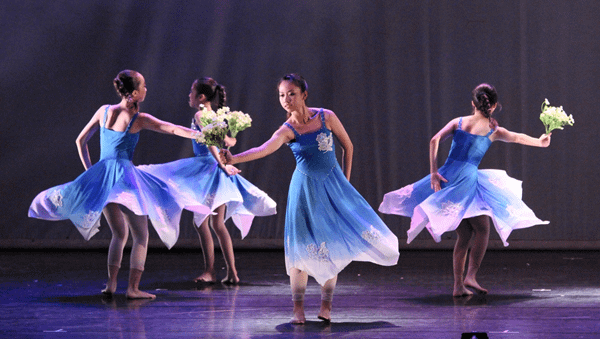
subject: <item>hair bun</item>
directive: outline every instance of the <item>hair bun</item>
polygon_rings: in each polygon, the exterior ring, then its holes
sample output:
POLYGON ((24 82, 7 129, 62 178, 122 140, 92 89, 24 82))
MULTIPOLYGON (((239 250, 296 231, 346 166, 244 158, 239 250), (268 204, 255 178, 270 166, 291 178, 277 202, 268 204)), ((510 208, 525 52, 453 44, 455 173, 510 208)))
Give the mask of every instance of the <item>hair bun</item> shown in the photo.
POLYGON ((122 94, 123 89, 124 85, 122 81, 118 77, 113 80, 113 83, 118 92, 122 94))

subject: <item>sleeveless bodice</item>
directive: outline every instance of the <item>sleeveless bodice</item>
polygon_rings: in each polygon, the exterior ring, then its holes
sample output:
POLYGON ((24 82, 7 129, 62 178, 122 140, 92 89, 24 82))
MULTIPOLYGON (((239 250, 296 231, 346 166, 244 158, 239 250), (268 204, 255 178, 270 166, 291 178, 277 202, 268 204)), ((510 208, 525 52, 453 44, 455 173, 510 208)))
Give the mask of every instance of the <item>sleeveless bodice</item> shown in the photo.
POLYGON ((125 131, 119 132, 106 128, 109 105, 106 105, 100 125, 101 158, 73 181, 53 187, 38 194, 30 206, 29 216, 49 220, 59 220, 70 219, 87 241, 99 231, 102 210, 110 203, 121 205, 138 216, 146 215, 162 241, 170 248, 176 243, 179 233, 179 225, 182 208, 198 213, 211 214, 211 209, 201 201, 189 199, 179 194, 180 189, 174 184, 168 183, 172 177, 167 176, 164 180, 135 167, 132 162, 133 153, 139 138, 139 133, 129 133, 138 115, 133 115, 125 131))
MULTIPOLYGON (((233 223, 240 230, 242 240, 247 236, 255 216, 264 216, 276 214, 276 203, 264 192, 255 186, 240 175, 228 175, 226 171, 220 168, 218 162, 205 145, 192 140, 193 149, 195 156, 177 160, 172 162, 161 164, 143 165, 136 167, 175 187, 178 199, 184 202, 183 207, 189 209, 187 202, 200 203, 210 208, 205 212, 194 212, 194 225, 200 225, 220 206, 226 205, 224 220, 232 219, 233 223)), ((200 131, 199 125, 192 119, 191 128, 196 131, 200 131)))
POLYGON ((321 121, 321 128, 316 131, 303 134, 299 134, 288 122, 283 124, 291 129, 295 136, 295 140, 291 141, 288 145, 291 149, 295 157, 297 164, 296 170, 315 179, 324 180, 329 172, 335 167, 339 165, 336 159, 332 133, 325 125, 325 120, 322 108, 318 113, 321 121))
POLYGON ((521 182, 508 176, 504 170, 481 170, 477 168, 492 143, 489 137, 496 129, 492 129, 485 135, 476 135, 462 130, 462 118, 459 118, 458 128, 454 132, 451 148, 446 162, 438 171, 448 182, 440 182, 442 190, 434 191, 431 187, 431 174, 416 182, 386 194, 379 208, 380 212, 411 217, 411 226, 407 233, 408 244, 424 229, 428 230, 436 242, 440 242, 444 233, 457 229, 463 220, 483 215, 490 216, 497 231, 505 246, 508 246, 507 238, 514 229, 529 227, 535 225, 548 223, 537 218, 533 212, 522 200, 521 182))
POLYGON ((461 129, 462 121, 460 117, 458 129, 455 130, 449 154, 446 163, 457 161, 471 164, 477 167, 492 143, 489 137, 494 131, 494 129, 490 130, 487 135, 484 136, 472 134, 461 129))
POLYGON ((107 118, 107 113, 110 106, 107 106, 104 115, 104 121, 101 122, 100 133, 101 153, 100 160, 109 159, 123 159, 132 160, 134 151, 139 138, 139 133, 128 133, 139 113, 136 113, 132 118, 125 131, 119 132, 106 128, 105 126, 107 118))
POLYGON ((321 126, 316 131, 300 134, 288 123, 283 124, 294 132, 295 139, 287 143, 295 157, 297 165, 290 182, 285 219, 284 246, 287 271, 289 275, 293 267, 314 277, 320 285, 333 278, 352 261, 366 261, 388 266, 396 264, 398 259, 398 239, 387 227, 367 202, 346 178, 336 158, 332 131, 326 128, 324 110, 320 109, 314 119, 320 119, 321 126))
MULTIPOLYGON (((193 147, 193 151, 195 156, 205 156, 210 154, 210 153, 207 146, 194 140, 192 140, 193 147)), ((191 127, 194 130, 199 132, 202 130, 201 129, 197 124, 194 118, 192 118, 191 127)))

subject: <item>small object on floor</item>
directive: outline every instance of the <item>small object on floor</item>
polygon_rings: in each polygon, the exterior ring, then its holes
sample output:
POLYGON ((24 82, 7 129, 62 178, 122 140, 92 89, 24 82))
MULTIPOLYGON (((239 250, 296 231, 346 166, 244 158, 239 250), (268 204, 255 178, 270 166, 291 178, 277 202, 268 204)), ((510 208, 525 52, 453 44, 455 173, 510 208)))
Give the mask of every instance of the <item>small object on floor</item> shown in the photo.
POLYGON ((487 333, 483 332, 471 332, 469 333, 462 333, 461 338, 462 339, 489 339, 487 333))
POLYGON ((330 318, 326 318, 322 316, 318 316, 318 320, 319 319, 326 323, 330 323, 331 321, 331 319, 330 318))

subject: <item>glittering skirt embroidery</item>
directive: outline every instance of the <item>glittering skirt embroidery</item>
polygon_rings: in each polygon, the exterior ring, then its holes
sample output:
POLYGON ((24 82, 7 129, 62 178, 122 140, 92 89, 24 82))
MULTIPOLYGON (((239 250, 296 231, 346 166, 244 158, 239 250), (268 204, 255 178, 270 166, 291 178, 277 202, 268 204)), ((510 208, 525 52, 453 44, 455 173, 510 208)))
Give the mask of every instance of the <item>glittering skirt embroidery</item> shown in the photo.
POLYGON ((232 219, 236 227, 240 230, 243 239, 248 233, 254 217, 272 215, 276 213, 276 203, 264 192, 255 186, 240 175, 229 176, 219 167, 217 162, 211 154, 202 154, 194 157, 183 159, 163 164, 138 166, 138 168, 149 173, 166 182, 175 190, 179 200, 184 202, 184 208, 194 212, 194 223, 199 227, 211 213, 198 212, 194 210, 194 205, 200 203, 206 206, 212 211, 223 205, 227 206, 225 220, 232 219))
POLYGON ((322 285, 328 280, 334 277, 352 261, 366 261, 388 266, 396 264, 398 259, 398 239, 387 227, 372 208, 347 180, 337 163, 331 170, 323 165, 318 176, 314 173, 302 173, 297 168, 292 177, 286 210, 285 247, 287 273, 293 268, 306 272, 322 285))
POLYGON ((506 247, 508 245, 507 238, 513 230, 548 223, 537 218, 533 212, 521 199, 522 195, 521 182, 508 176, 503 170, 478 170, 473 165, 470 170, 456 171, 462 176, 454 177, 448 173, 443 174, 449 182, 443 185, 442 191, 434 192, 431 188, 430 177, 428 176, 415 183, 398 190, 386 194, 379 209, 383 213, 396 214, 411 217, 411 226, 407 233, 407 242, 411 242, 423 229, 427 229, 435 241, 440 241, 443 233, 455 230, 463 219, 484 215, 490 216, 499 235, 506 247), (406 195, 407 190, 411 192, 410 196, 406 195))
MULTIPOLYGON (((29 216, 49 220, 59 220, 70 219, 87 241, 98 232, 102 211, 107 204, 114 203, 124 206, 137 215, 147 215, 160 238, 169 248, 173 246, 177 240, 179 232, 179 222, 183 203, 175 193, 175 189, 157 178, 145 172, 136 169, 128 159, 104 159, 95 164, 73 181, 68 183, 51 188, 41 193, 35 198, 30 207, 29 216)), ((210 212, 206 206, 197 207, 206 213, 210 212)))
POLYGON ((328 250, 325 242, 322 242, 320 246, 318 248, 315 244, 311 244, 313 243, 307 245, 306 250, 310 259, 320 261, 326 262, 330 260, 329 255, 329 250, 328 250))

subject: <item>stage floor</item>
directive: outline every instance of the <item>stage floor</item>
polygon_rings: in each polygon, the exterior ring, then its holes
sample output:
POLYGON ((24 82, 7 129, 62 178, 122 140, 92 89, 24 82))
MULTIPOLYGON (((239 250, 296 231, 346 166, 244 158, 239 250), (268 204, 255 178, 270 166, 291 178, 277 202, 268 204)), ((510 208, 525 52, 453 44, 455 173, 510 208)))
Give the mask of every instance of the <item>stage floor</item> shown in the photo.
MULTIPOLYGON (((310 279, 305 303, 308 323, 304 325, 289 325, 292 307, 288 275, 285 271, 283 251, 248 251, 236 253, 237 266, 242 283, 238 286, 198 285, 193 282, 203 265, 200 252, 151 250, 140 288, 158 295, 157 299, 129 301, 123 296, 127 282, 128 254, 125 258, 116 295, 110 299, 103 298, 100 293, 106 279, 106 253, 94 251, 4 251, 1 256, 0 303, 0 337, 5 338, 331 338, 460 338, 467 332, 485 332, 489 338, 600 338, 600 251, 488 251, 479 275, 479 282, 491 292, 485 296, 476 295, 470 298, 451 297, 452 272, 450 251, 402 251, 398 266, 382 267, 367 263, 352 263, 340 274, 334 300, 331 325, 317 320, 320 292, 315 280, 310 279)), ((222 256, 217 252, 217 265, 223 266, 222 256)))

